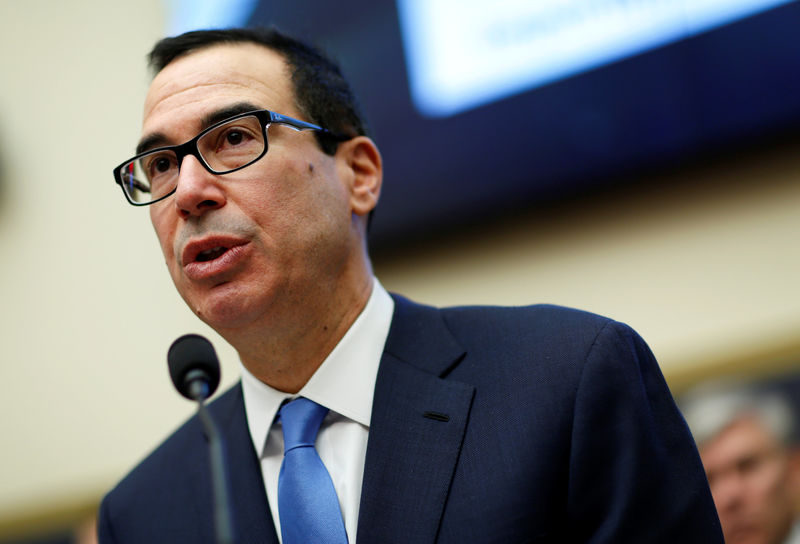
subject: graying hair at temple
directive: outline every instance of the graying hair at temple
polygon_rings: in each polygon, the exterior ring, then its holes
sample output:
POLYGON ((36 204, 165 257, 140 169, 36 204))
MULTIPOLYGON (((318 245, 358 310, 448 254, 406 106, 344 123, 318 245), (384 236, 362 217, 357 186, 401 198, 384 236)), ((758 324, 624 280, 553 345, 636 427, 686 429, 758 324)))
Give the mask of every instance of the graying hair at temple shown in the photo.
POLYGON ((723 382, 701 386, 691 391, 682 398, 680 407, 697 444, 701 445, 713 438, 734 422, 747 418, 754 418, 760 422, 785 446, 789 447, 798 443, 796 419, 792 407, 779 392, 763 390, 745 384, 730 382, 723 382))

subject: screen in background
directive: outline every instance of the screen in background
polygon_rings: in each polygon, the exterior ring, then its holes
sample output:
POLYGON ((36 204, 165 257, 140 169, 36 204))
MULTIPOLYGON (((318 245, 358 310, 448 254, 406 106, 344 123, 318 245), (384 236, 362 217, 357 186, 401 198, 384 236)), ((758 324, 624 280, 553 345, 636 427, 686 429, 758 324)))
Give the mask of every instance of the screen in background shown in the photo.
POLYGON ((411 92, 416 108, 425 115, 435 117, 450 115, 669 43, 789 1, 785 0, 536 0, 397 0, 411 92))
POLYGON ((193 30, 216 28, 226 28, 240 26, 245 26, 257 4, 259 0, 162 0, 165 8, 167 21, 166 36, 174 36, 193 30))

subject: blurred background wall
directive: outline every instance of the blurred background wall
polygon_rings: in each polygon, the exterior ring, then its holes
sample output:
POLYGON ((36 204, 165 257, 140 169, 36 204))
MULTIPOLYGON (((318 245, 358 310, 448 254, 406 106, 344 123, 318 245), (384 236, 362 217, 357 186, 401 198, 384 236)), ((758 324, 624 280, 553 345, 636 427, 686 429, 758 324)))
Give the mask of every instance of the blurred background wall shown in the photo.
MULTIPOLYGON (((204 334, 213 340, 223 364, 223 387, 237 380, 238 360, 235 352, 185 308, 169 281, 146 211, 127 206, 110 173, 114 165, 132 154, 141 120, 142 101, 150 79, 144 59, 153 43, 171 29, 169 9, 158 0, 116 1, 0 0, 0 255, 0 297, 0 359, 0 542, 68 529, 91 515, 103 493, 190 413, 193 407, 172 391, 165 365, 165 351, 174 338, 189 331, 204 334)), ((373 249, 376 273, 388 289, 436 305, 475 303, 507 304, 558 303, 609 315, 638 329, 653 349, 673 390, 678 392, 706 377, 730 374, 761 376, 793 371, 800 360, 800 298, 797 287, 800 264, 800 140, 789 129, 779 137, 767 136, 607 178, 602 187, 518 206, 497 203, 490 213, 452 225, 430 223, 406 236, 394 233, 373 249)), ((503 138, 502 126, 477 128, 482 138, 503 138)), ((460 191, 457 179, 447 179, 453 196, 460 191)), ((423 190, 413 198, 423 202, 428 197, 423 190)))

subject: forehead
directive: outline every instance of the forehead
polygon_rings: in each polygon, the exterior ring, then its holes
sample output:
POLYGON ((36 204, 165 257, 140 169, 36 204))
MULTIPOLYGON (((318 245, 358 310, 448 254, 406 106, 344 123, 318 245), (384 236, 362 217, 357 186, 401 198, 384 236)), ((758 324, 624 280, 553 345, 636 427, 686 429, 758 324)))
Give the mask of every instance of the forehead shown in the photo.
POLYGON ((778 446, 778 441, 757 419, 748 417, 737 420, 716 436, 701 446, 700 452, 705 462, 727 462, 771 448, 778 446))
POLYGON ((291 116, 298 116, 286 62, 280 54, 258 44, 245 43, 216 45, 201 49, 176 59, 158 73, 151 84, 145 100, 142 133, 163 132, 168 127, 177 125, 189 131, 196 130, 195 124, 206 113, 224 108, 236 103, 247 102, 291 116))

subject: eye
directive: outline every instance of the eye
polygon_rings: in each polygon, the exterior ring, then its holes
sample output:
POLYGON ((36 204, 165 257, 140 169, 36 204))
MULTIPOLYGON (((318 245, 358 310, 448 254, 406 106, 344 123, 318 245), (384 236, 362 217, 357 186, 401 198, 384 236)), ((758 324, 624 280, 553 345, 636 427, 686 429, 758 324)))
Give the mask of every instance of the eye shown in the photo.
POLYGON ((240 168, 259 157, 265 150, 263 130, 258 117, 248 115, 247 116, 234 118, 210 130, 202 135, 197 142, 198 151, 212 172, 223 173, 240 168))
POLYGON ((218 152, 242 146, 254 140, 254 138, 251 132, 240 127, 231 127, 220 134, 216 148, 217 153, 218 152))
POLYGON ((241 144, 245 136, 240 132, 236 130, 230 130, 225 136, 225 142, 230 145, 235 146, 241 144))
POLYGON ((739 472, 743 474, 751 473, 757 470, 761 464, 763 459, 760 455, 751 455, 742 458, 738 460, 737 467, 739 472))
POLYGON ((163 176, 177 170, 177 161, 175 155, 172 153, 157 153, 152 156, 148 157, 144 166, 144 170, 148 179, 152 180, 163 176))
POLYGON ((156 159, 153 163, 153 170, 157 172, 161 172, 162 173, 168 171, 170 167, 170 161, 164 157, 156 159))

